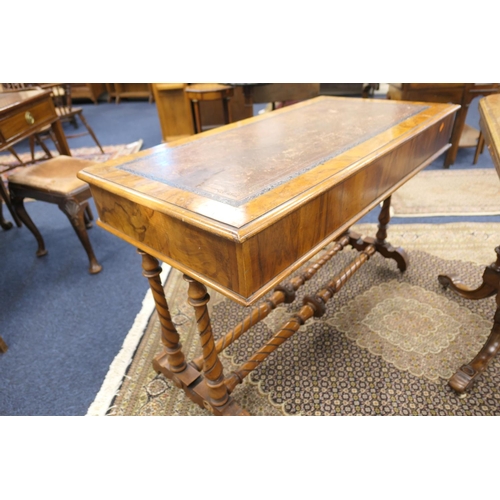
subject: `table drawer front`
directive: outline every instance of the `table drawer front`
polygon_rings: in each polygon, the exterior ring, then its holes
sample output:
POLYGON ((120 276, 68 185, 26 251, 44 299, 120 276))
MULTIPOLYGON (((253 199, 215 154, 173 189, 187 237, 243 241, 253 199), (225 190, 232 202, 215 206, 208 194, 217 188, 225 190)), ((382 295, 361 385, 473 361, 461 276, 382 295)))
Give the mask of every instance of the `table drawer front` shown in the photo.
POLYGON ((46 101, 37 104, 31 107, 27 107, 16 113, 0 121, 0 132, 4 139, 8 142, 12 140, 16 140, 21 136, 28 136, 40 129, 48 123, 52 122, 56 116, 51 102, 46 101))

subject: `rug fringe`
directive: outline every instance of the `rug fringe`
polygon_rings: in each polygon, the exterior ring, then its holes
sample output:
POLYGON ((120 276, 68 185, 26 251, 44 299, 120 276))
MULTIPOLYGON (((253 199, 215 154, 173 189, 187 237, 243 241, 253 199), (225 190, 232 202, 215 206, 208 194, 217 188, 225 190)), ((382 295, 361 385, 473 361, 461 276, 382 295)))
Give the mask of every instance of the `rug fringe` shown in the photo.
MULTIPOLYGON (((137 315, 131 328, 124 341, 121 349, 111 364, 101 387, 93 402, 88 409, 86 416, 105 416, 109 410, 112 401, 119 391, 124 377, 127 377, 126 371, 133 358, 136 349, 144 333, 155 307, 154 301, 151 290, 148 290, 143 300, 141 310, 137 315)), ((164 286, 171 269, 171 267, 163 262, 162 267, 162 283, 164 286)))

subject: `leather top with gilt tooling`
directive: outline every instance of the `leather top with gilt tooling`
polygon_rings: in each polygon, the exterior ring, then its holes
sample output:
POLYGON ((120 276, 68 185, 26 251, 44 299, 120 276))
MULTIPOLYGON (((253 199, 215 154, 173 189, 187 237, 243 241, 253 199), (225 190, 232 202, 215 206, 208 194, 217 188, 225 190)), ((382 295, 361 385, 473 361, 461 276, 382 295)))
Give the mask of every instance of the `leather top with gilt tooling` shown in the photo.
POLYGON ((353 100, 320 100, 311 104, 305 113, 299 108, 284 114, 274 114, 271 119, 246 124, 232 129, 221 135, 210 135, 190 143, 161 150, 146 158, 139 158, 121 165, 119 169, 234 206, 239 206, 337 156, 341 153, 422 111, 426 106, 400 102, 388 106, 386 102, 353 100), (358 119, 362 111, 364 120, 358 119))
POLYGON ((204 226, 223 231, 222 225, 232 234, 265 217, 284 213, 302 203, 309 197, 340 182, 377 157, 397 148, 420 130, 430 126, 456 110, 446 104, 321 96, 291 106, 204 132, 172 143, 166 143, 133 155, 90 167, 80 172, 79 177, 92 185, 137 200, 147 206, 183 220, 198 220, 205 218, 204 226))

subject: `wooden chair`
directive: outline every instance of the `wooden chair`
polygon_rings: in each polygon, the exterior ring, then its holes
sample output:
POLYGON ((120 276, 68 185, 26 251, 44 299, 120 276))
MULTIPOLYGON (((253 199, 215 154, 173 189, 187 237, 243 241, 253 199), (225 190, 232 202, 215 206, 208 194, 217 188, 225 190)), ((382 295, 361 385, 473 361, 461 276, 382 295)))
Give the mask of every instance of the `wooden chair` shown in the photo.
POLYGON ((10 176, 8 180, 11 202, 18 216, 35 237, 38 244, 36 255, 40 257, 47 253, 43 238, 27 212, 23 202, 26 197, 41 201, 57 204, 60 209, 68 218, 89 257, 89 273, 94 274, 99 273, 103 267, 97 261, 90 243, 86 229, 90 228, 93 217, 87 201, 91 196, 89 185, 77 178, 77 172, 84 168, 95 164, 95 162, 62 155, 41 163, 21 169, 10 176))
MULTIPOLYGON (((93 130, 87 122, 83 114, 83 109, 80 107, 74 107, 72 103, 71 90, 71 84, 65 83, 61 84, 41 84, 40 87, 46 89, 51 89, 53 99, 57 114, 60 118, 61 122, 70 122, 76 130, 78 126, 77 116, 87 130, 88 131, 76 134, 65 134, 68 139, 77 137, 88 134, 91 136, 103 155, 104 151, 93 130)), ((36 138, 43 143, 45 139, 49 138, 56 144, 56 140, 48 126, 47 129, 36 135, 36 138)))
POLYGON ((480 154, 482 154, 484 150, 485 142, 482 132, 483 131, 480 131, 476 148, 473 163, 474 165, 477 164, 478 159, 480 154))
POLYGON ((0 353, 4 353, 8 350, 8 346, 7 345, 1 336, 0 337, 0 353))
POLYGON ((232 120, 229 107, 229 99, 234 95, 234 89, 232 86, 215 83, 198 83, 188 85, 184 90, 192 105, 195 121, 195 133, 199 133, 202 132, 201 116, 200 109, 200 101, 208 101, 221 100, 223 105, 224 117, 224 123, 229 124, 232 120))

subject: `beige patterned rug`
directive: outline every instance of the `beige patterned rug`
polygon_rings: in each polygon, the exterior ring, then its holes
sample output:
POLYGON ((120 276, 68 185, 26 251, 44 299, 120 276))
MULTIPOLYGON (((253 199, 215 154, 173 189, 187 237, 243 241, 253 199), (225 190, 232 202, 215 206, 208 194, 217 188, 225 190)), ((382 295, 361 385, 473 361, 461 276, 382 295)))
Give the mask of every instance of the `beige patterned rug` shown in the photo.
MULTIPOLYGON (((494 298, 477 301, 467 301, 443 289, 437 281, 437 274, 457 273, 473 287, 480 283, 484 265, 495 260, 494 248, 498 243, 500 224, 454 224, 443 225, 395 225, 389 228, 390 242, 407 248, 411 261, 406 273, 399 272, 394 261, 387 261, 377 254, 368 261, 337 295, 328 302, 326 315, 318 319, 312 318, 287 342, 267 358, 233 393, 233 397, 254 415, 500 415, 500 357, 495 360, 468 394, 459 397, 447 384, 447 379, 463 364, 471 360, 489 335, 495 306, 494 298)), ((156 374, 151 366, 152 359, 160 351, 159 324, 154 312, 138 345, 118 393, 107 411, 107 415, 210 415, 207 411, 198 407, 161 375, 156 374)), ((275 331, 301 305, 301 297, 318 289, 349 262, 356 253, 352 250, 343 250, 300 290, 296 303, 281 306, 227 349, 221 357, 226 373, 243 361, 275 331)), ((171 271, 165 287, 173 319, 182 337, 183 349, 189 359, 199 353, 196 327, 191 309, 186 303, 186 285, 178 271, 171 271)), ((227 330, 246 314, 246 309, 211 291, 211 317, 216 336, 227 330)), ((359 225, 355 229, 363 234, 373 234, 374 225, 359 225)))
POLYGON ((500 181, 494 168, 457 170, 450 169, 436 170, 423 170, 394 193, 391 202, 391 208, 394 216, 403 217, 479 215, 500 215, 500 181))

